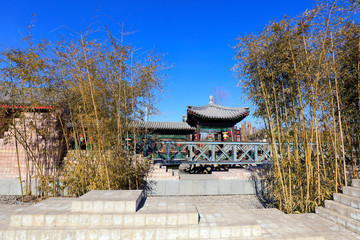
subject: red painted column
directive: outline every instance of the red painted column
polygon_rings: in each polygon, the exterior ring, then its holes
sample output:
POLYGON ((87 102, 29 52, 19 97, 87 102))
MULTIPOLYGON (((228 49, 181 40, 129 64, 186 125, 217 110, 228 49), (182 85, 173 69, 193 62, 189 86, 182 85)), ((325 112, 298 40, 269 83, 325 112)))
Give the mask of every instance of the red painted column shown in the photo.
POLYGON ((233 125, 231 135, 233 143, 235 140, 235 135, 236 137, 235 133, 235 129, 233 125))
POLYGON ((200 133, 199 126, 199 122, 197 122, 197 134, 196 132, 197 136, 197 141, 200 141, 200 133))
POLYGON ((154 140, 153 146, 155 150, 156 144, 156 135, 157 134, 153 133, 153 142, 154 140))

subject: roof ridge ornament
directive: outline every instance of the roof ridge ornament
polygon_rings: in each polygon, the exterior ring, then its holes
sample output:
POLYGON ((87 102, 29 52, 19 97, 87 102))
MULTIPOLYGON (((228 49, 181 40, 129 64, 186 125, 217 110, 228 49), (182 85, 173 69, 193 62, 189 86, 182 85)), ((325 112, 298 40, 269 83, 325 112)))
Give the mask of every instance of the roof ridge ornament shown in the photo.
POLYGON ((214 96, 210 95, 209 100, 209 104, 213 104, 213 97, 214 96))

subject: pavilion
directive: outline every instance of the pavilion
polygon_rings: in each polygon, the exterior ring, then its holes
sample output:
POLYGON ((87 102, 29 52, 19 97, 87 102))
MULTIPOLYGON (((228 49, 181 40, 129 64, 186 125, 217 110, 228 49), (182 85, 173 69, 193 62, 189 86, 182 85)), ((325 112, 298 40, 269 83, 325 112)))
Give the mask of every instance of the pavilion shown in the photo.
POLYGON ((200 107, 192 106, 187 106, 187 115, 183 117, 183 122, 154 122, 156 121, 140 122, 139 124, 142 129, 146 129, 150 132, 148 136, 154 140, 165 140, 210 141, 236 141, 236 135, 240 133, 235 129, 235 125, 249 115, 249 107, 238 107, 240 108, 222 106, 214 103, 211 95, 210 100, 208 104, 200 107))

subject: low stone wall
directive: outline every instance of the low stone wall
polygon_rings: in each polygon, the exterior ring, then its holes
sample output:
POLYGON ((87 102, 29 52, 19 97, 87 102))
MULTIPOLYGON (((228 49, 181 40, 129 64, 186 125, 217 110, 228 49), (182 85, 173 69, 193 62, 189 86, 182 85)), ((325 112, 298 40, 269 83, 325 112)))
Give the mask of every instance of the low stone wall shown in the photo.
MULTIPOLYGON (((0 195, 21 195, 21 192, 20 183, 18 179, 0 179, 0 195)), ((31 188, 33 193, 36 193, 37 189, 37 182, 36 180, 32 180, 31 188)), ((23 182, 23 190, 25 191, 25 185, 23 182)), ((25 192, 23 193, 25 194, 25 192)))
POLYGON ((261 190, 261 179, 249 180, 230 180, 208 179, 181 179, 179 180, 147 180, 147 186, 146 193, 151 196, 174 196, 178 195, 180 196, 203 195, 230 195, 251 194, 255 194, 261 190))

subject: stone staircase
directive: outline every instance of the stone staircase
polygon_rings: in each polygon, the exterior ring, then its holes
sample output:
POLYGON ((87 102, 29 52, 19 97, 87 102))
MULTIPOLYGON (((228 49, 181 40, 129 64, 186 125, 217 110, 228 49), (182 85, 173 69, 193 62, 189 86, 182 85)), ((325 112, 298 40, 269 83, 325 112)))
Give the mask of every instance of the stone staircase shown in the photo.
POLYGON ((160 164, 154 164, 153 167, 152 171, 150 171, 149 175, 148 175, 146 180, 148 181, 153 180, 179 180, 179 175, 178 171, 174 171, 171 169, 167 169, 167 167, 160 164))
POLYGON ((333 200, 325 200, 325 207, 316 207, 316 214, 333 222, 354 232, 360 235, 360 179, 352 179, 352 186, 343 187, 343 193, 333 193, 333 200))
POLYGON ((164 198, 146 198, 141 190, 132 191, 92 191, 78 198, 51 198, 34 205, 11 209, 6 218, 6 213, 1 213, 4 217, 0 219, 0 239, 104 239, 207 239, 213 238, 224 239, 261 239, 262 235, 261 225, 257 224, 254 219, 244 219, 233 216, 231 212, 222 214, 215 209, 210 210, 214 214, 199 214, 198 210, 193 202, 187 201, 180 197, 164 198))

